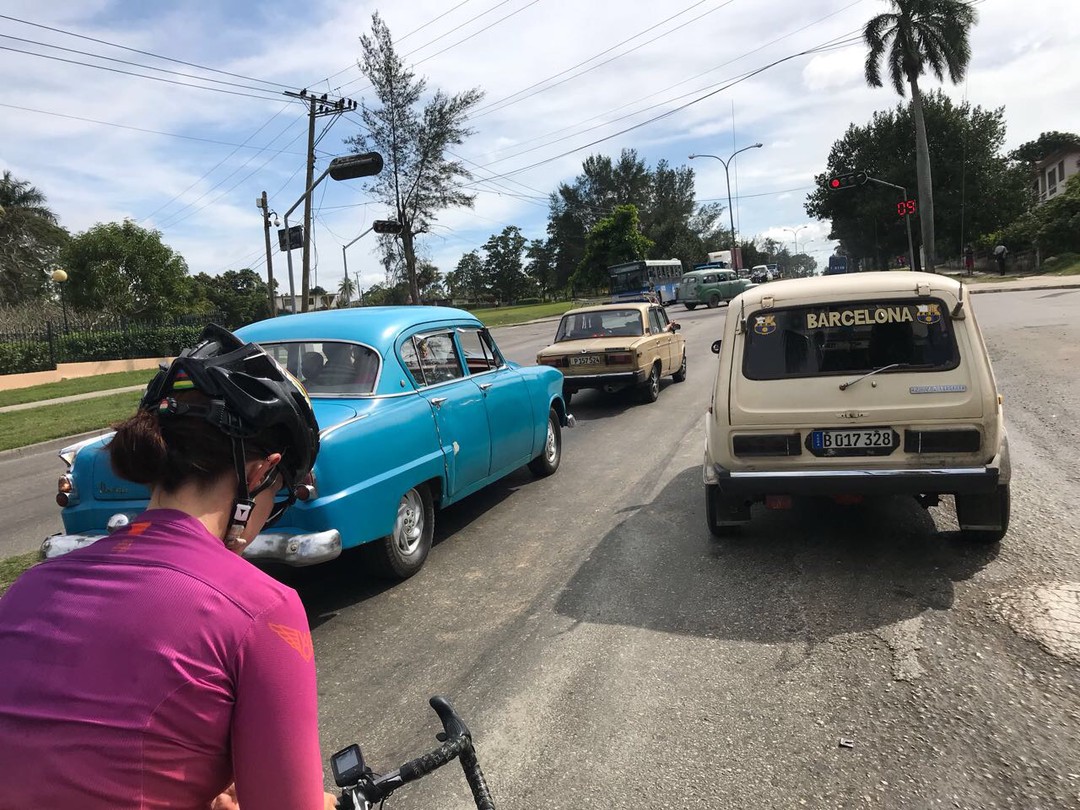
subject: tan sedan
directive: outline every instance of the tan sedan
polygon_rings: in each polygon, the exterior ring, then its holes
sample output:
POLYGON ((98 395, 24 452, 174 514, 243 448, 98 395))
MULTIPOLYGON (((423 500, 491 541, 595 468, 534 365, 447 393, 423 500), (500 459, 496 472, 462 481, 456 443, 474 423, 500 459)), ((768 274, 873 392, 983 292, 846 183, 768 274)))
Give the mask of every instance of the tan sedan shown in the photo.
POLYGON ((646 403, 658 399, 661 377, 670 375, 676 383, 686 380, 686 361, 685 340, 678 332, 680 325, 670 320, 662 306, 649 303, 620 303, 578 308, 565 313, 559 325, 554 343, 540 351, 536 363, 558 368, 564 375, 563 396, 567 404, 576 391, 592 388, 611 392, 636 387, 646 403))

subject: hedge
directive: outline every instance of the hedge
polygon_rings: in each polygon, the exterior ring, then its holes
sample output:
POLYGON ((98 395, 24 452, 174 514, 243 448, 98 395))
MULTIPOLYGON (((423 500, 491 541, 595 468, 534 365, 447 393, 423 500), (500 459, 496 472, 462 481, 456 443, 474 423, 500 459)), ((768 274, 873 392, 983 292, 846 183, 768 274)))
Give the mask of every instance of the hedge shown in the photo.
POLYGON ((0 337, 0 374, 10 374, 53 369, 57 363, 80 362, 174 356, 184 348, 194 344, 203 327, 199 325, 135 326, 125 329, 108 329, 89 331, 76 331, 65 334, 56 330, 6 337, 15 338, 8 340, 0 337))

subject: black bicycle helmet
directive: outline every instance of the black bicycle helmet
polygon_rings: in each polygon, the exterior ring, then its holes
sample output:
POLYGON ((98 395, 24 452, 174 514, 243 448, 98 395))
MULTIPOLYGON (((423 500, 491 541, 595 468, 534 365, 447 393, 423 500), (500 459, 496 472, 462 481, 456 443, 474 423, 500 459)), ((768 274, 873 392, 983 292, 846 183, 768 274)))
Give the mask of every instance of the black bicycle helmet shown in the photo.
POLYGON ((195 347, 183 351, 167 368, 163 368, 150 382, 140 404, 141 408, 155 411, 162 415, 200 416, 233 440, 239 490, 233 528, 243 529, 247 516, 240 504, 252 505, 244 471, 244 442, 257 436, 277 432, 285 444, 264 449, 283 454, 278 468, 284 477, 287 490, 291 492, 312 469, 319 447, 319 428, 308 396, 302 384, 257 344, 246 343, 221 326, 210 324, 202 332, 195 347), (174 394, 194 389, 209 399, 208 405, 202 406, 176 401, 174 394))

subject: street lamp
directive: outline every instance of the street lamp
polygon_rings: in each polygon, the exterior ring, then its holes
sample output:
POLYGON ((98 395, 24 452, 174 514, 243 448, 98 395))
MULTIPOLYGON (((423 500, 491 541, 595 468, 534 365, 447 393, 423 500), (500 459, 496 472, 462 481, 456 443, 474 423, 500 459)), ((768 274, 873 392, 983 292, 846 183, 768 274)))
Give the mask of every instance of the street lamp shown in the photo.
POLYGON ((795 251, 796 255, 799 252, 798 247, 798 232, 810 226, 808 225, 803 225, 793 229, 791 228, 783 228, 783 230, 792 232, 794 236, 795 251))
POLYGON ((264 190, 260 197, 256 199, 256 206, 262 210, 263 217, 265 248, 267 268, 267 280, 271 318, 277 315, 274 288, 270 234, 271 215, 273 219, 274 228, 280 225, 277 213, 268 208, 267 195, 264 190))
POLYGON ((57 285, 59 290, 59 294, 61 302, 65 328, 65 334, 69 332, 68 319, 66 308, 66 302, 64 292, 63 283, 67 281, 68 277, 68 272, 58 267, 51 272, 50 277, 57 285))
POLYGON ((729 169, 729 162, 738 154, 749 149, 760 148, 764 145, 760 142, 734 151, 726 160, 716 155, 708 154, 693 154, 689 155, 689 159, 694 159, 698 157, 710 157, 719 160, 724 166, 727 185, 727 193, 729 205, 729 218, 731 227, 732 239, 731 249, 733 266, 736 271, 739 269, 739 262, 731 197, 729 169))

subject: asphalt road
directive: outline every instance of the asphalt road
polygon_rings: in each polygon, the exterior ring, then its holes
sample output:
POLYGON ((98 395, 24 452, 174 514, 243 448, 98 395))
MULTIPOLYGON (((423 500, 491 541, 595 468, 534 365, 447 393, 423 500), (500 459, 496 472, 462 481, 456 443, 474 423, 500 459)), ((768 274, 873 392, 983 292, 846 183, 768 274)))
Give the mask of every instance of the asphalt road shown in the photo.
MULTIPOLYGON (((713 541, 705 528, 700 475, 704 415, 713 382, 710 343, 719 333, 725 310, 673 311, 689 343, 689 380, 665 386, 652 406, 586 392, 573 398, 578 427, 565 433, 563 466, 555 476, 537 482, 524 470, 437 516, 436 546, 420 575, 392 587, 368 579, 350 554, 328 566, 289 573, 309 609, 319 667, 324 752, 358 740, 375 768, 388 768, 434 745, 435 716, 425 705, 429 694, 447 694, 470 724, 499 808, 1080 807, 1080 529, 1074 509, 1080 502, 1080 374, 1080 290, 979 295, 975 303, 1005 399, 1014 463, 1012 529, 999 548, 979 548, 960 541, 949 503, 928 512, 906 499, 883 499, 850 508, 807 501, 786 512, 757 512, 749 530, 736 540, 713 541)), ((59 523, 51 501, 58 462, 35 455, 0 459, 0 482, 7 488, 0 524, 35 543, 59 523)), ((447 768, 391 800, 396 808, 472 806, 460 771, 447 768)), ((555 328, 546 324, 496 330, 496 339, 510 357, 527 363, 555 328)))

